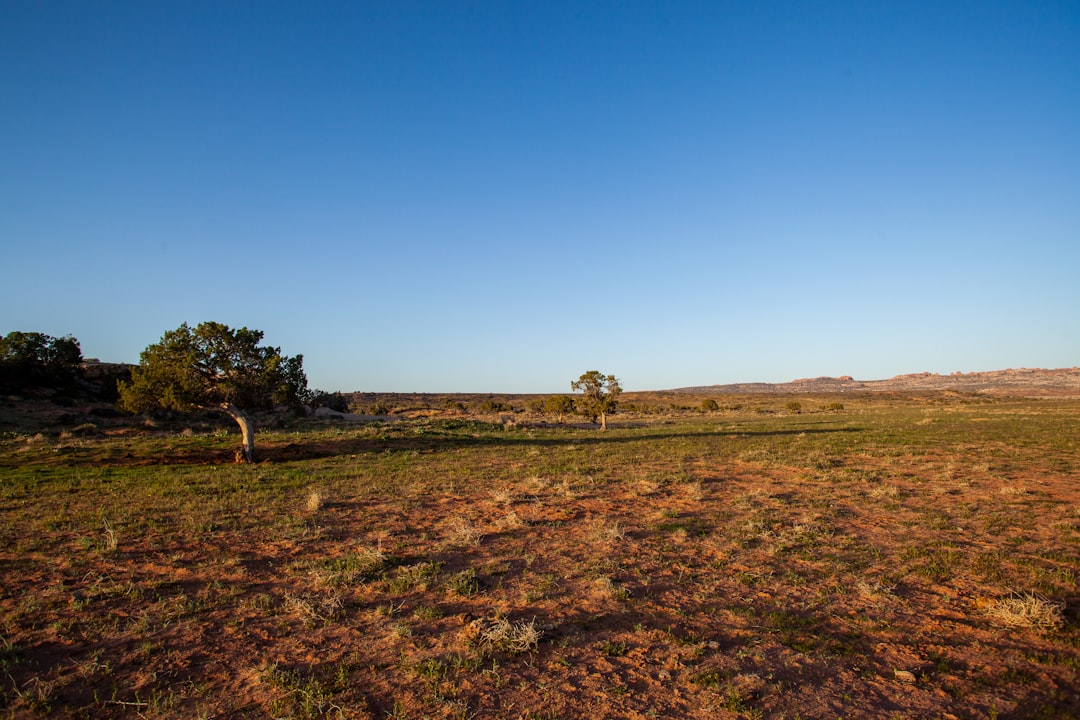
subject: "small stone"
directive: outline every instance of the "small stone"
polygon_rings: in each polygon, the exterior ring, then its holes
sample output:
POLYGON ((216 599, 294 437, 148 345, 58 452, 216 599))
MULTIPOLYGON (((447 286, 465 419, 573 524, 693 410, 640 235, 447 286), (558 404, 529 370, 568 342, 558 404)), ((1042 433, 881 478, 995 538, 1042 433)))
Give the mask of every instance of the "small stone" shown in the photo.
POLYGON ((894 675, 895 679, 901 682, 913 684, 916 683, 916 676, 911 672, 903 670, 894 670, 894 675))

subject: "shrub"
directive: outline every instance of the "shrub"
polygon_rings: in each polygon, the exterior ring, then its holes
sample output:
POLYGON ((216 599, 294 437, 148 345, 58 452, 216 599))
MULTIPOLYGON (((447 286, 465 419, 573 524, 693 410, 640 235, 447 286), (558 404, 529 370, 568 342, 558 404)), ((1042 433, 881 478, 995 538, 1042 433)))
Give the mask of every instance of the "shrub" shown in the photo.
POLYGON ((74 390, 83 375, 82 364, 83 360, 79 343, 73 336, 57 338, 41 333, 14 331, 0 339, 0 386, 15 389, 27 387, 50 387, 60 390, 74 390))
POLYGON ((553 395, 547 397, 543 405, 543 411, 547 414, 556 416, 561 423, 564 416, 574 412, 574 403, 573 399, 565 395, 553 395))
POLYGON ((348 399, 339 392, 329 393, 322 391, 316 391, 312 398, 311 405, 314 407, 325 407, 338 412, 346 413, 350 411, 348 399))

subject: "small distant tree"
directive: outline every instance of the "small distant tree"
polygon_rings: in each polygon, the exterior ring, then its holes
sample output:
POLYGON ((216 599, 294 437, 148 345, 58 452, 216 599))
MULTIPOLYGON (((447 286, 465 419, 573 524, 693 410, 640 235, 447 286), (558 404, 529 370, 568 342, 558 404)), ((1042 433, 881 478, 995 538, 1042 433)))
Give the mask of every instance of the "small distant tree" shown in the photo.
POLYGON ((282 404, 297 406, 308 398, 307 381, 300 354, 292 357, 282 355, 279 348, 259 345, 263 337, 262 330, 232 329, 220 323, 206 322, 192 329, 186 323, 164 335, 160 341, 147 347, 141 354, 139 367, 133 368, 131 381, 119 384, 120 408, 133 412, 143 412, 157 409, 190 412, 198 410, 218 411, 227 414, 239 425, 242 435, 242 449, 236 460, 242 462, 254 462, 254 423, 248 413, 282 404))
POLYGON ((574 412, 574 402, 572 398, 566 395, 551 395, 546 398, 543 404, 543 413, 551 415, 555 415, 559 423, 563 422, 564 416, 574 412))
POLYGON ((12 389, 22 389, 28 387, 52 387, 59 390, 72 390, 82 376, 82 355, 78 340, 69 336, 57 338, 38 332, 25 332, 13 331, 0 339, 0 386, 12 389))
POLYGON ((612 375, 605 376, 597 370, 590 370, 585 373, 577 380, 571 382, 572 391, 581 391, 583 395, 579 402, 575 404, 581 414, 590 418, 593 423, 599 417, 602 430, 607 430, 606 419, 607 414, 614 412, 617 406, 617 398, 622 390, 616 377, 612 375))
POLYGON ((706 412, 715 412, 719 410, 719 406, 715 399, 709 398, 702 401, 702 410, 706 412))

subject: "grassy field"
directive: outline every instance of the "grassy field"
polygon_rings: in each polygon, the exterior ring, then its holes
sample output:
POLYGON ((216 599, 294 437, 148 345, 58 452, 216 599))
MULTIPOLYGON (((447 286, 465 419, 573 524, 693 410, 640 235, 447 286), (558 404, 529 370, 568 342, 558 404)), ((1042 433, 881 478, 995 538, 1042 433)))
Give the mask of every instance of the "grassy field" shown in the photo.
POLYGON ((310 421, 257 436, 263 463, 229 465, 238 440, 233 432, 113 432, 88 426, 61 435, 8 433, 0 443, 0 709, 9 717, 284 718, 1080 718, 1080 400, 993 400, 935 396, 918 398, 813 398, 750 400, 710 414, 614 416, 609 432, 569 427, 504 427, 468 419, 421 419, 348 427, 310 421))

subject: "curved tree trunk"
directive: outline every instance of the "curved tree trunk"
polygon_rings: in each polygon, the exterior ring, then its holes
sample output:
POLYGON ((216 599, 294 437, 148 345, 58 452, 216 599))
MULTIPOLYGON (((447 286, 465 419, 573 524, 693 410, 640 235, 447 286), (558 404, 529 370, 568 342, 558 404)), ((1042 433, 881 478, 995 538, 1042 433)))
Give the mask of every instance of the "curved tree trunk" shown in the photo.
POLYGON ((223 403, 221 407, 240 427, 242 435, 242 448, 237 454, 237 462, 248 463, 254 463, 254 437, 255 427, 253 421, 241 410, 231 403, 223 403))
POLYGON ((600 415, 601 425, 600 430, 607 430, 606 417, 606 412, 601 411, 600 415))

